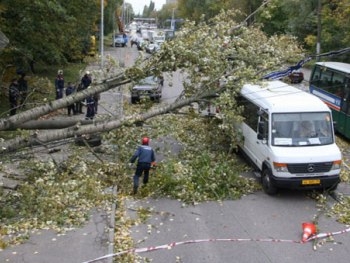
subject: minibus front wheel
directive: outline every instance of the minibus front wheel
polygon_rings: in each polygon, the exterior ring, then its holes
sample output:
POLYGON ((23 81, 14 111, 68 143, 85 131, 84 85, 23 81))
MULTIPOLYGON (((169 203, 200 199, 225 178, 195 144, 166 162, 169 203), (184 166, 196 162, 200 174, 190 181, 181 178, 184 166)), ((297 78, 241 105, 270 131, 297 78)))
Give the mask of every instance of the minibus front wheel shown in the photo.
POLYGON ((272 179, 272 173, 270 169, 266 168, 264 168, 264 169, 262 172, 262 176, 261 178, 262 182, 262 186, 265 193, 269 195, 275 195, 277 192, 277 187, 274 186, 271 177, 272 179))

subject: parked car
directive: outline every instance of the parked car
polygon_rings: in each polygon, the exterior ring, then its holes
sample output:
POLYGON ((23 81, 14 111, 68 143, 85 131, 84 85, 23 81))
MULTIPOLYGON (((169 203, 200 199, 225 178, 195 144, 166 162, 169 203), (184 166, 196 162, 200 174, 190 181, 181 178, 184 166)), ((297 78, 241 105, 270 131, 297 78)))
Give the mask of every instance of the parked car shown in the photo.
POLYGON ((125 47, 127 45, 128 39, 127 35, 125 34, 118 34, 114 36, 113 46, 118 47, 118 46, 121 47, 125 47))
POLYGON ((139 81, 131 90, 131 103, 133 104, 138 102, 143 98, 150 98, 152 101, 159 102, 162 95, 163 82, 163 78, 159 78, 154 76, 149 76, 139 81))
POLYGON ((160 49, 160 46, 158 44, 154 43, 149 43, 145 48, 146 52, 150 54, 152 54, 156 52, 160 49))
POLYGON ((148 45, 148 41, 141 38, 139 38, 137 44, 137 49, 140 51, 145 50, 146 46, 148 45))
POLYGON ((293 72, 288 76, 292 84, 296 84, 300 83, 304 80, 304 76, 303 72, 299 71, 295 71, 293 72))

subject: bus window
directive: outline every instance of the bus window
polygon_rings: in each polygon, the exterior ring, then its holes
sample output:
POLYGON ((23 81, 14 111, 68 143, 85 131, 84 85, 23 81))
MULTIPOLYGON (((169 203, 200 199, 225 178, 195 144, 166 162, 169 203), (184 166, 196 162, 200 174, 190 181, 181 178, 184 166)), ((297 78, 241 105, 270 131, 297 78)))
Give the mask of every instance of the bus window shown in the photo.
POLYGON ((334 92, 332 89, 332 72, 326 70, 322 72, 320 86, 325 90, 331 93, 335 93, 334 92))
POLYGON ((317 86, 319 86, 319 83, 321 71, 319 67, 315 67, 311 78, 311 84, 313 84, 317 86))

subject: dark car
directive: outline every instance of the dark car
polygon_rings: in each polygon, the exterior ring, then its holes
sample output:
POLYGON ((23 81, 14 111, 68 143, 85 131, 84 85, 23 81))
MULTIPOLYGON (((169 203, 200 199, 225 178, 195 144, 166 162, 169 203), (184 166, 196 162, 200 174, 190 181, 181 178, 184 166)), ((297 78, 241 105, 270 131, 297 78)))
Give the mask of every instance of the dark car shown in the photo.
POLYGON ((141 80, 132 88, 131 93, 131 103, 135 103, 139 102, 142 98, 148 98, 152 100, 152 101, 159 102, 161 97, 162 97, 163 79, 154 76, 150 76, 141 80))
POLYGON ((296 84, 301 83, 304 79, 304 74, 300 71, 295 71, 293 72, 288 76, 292 84, 296 84))
POLYGON ((127 45, 128 39, 127 35, 125 34, 118 34, 116 35, 115 35, 113 43, 115 44, 112 44, 116 47, 125 47, 127 45))

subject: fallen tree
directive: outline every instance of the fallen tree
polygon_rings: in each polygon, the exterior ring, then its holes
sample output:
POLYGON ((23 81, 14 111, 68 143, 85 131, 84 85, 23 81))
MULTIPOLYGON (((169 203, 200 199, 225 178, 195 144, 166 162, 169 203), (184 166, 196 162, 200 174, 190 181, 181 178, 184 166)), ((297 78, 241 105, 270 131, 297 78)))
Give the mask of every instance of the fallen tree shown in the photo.
POLYGON ((181 98, 173 104, 139 115, 127 116, 120 120, 110 119, 99 122, 95 121, 91 123, 66 123, 66 128, 42 132, 35 131, 28 135, 2 142, 0 153, 4 153, 28 146, 92 133, 109 131, 166 113, 217 94, 216 102, 224 116, 220 129, 227 130, 234 136, 234 128, 233 123, 242 119, 240 111, 236 106, 235 98, 243 83, 256 81, 262 76, 258 75, 265 70, 272 70, 288 63, 298 61, 302 56, 302 51, 293 37, 287 36, 278 36, 268 37, 257 27, 253 25, 247 27, 244 22, 240 24, 235 23, 233 18, 236 14, 232 11, 223 12, 208 23, 203 22, 199 24, 187 23, 174 40, 164 43, 161 50, 147 59, 141 58, 130 68, 120 70, 115 76, 108 79, 102 79, 86 90, 56 101, 51 101, 43 105, 11 117, 0 119, 0 130, 9 130, 18 129, 27 122, 35 120, 42 116, 58 109, 65 108, 70 104, 83 99, 90 95, 103 92, 148 75, 160 75, 164 72, 172 72, 180 69, 186 73, 186 79, 183 83, 184 91, 181 98), (225 89, 218 85, 221 81, 225 82, 225 89))

